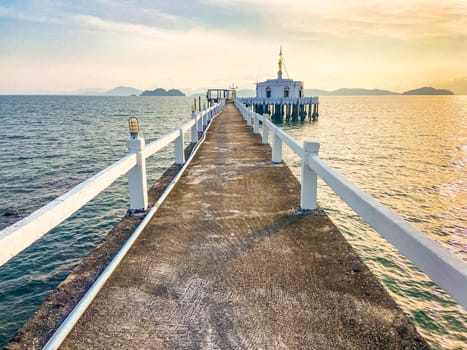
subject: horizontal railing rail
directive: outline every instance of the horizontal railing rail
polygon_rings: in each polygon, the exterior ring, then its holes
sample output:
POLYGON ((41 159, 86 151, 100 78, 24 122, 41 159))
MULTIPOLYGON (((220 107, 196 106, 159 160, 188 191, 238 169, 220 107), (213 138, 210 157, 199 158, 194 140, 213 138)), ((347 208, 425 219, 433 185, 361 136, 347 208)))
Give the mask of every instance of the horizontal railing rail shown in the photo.
POLYGON ((191 142, 198 142, 198 134, 204 131, 206 126, 212 118, 222 111, 225 100, 198 113, 192 112, 192 119, 177 129, 165 135, 159 139, 146 145, 143 138, 133 134, 128 141, 129 154, 93 176, 76 186, 66 193, 47 204, 16 223, 0 231, 0 266, 5 263, 65 220, 109 186, 122 175, 128 174, 128 188, 130 200, 129 212, 138 211, 143 211, 147 209, 147 189, 145 159, 153 155, 173 142, 175 146, 175 162, 182 165, 185 161, 184 150, 184 133, 191 130, 191 142))
POLYGON ((282 162, 282 142, 302 159, 301 172, 301 188, 300 205, 302 209, 309 210, 317 209, 317 180, 318 176, 345 202, 364 220, 397 249, 432 280, 454 298, 463 308, 467 310, 467 264, 448 250, 412 226, 395 212, 381 204, 329 166, 318 157, 319 147, 319 142, 304 142, 303 146, 268 119, 269 115, 260 115, 254 112, 237 99, 235 103, 248 125, 253 127, 253 133, 259 133, 260 121, 262 125, 262 144, 269 144, 269 133, 272 133, 272 162, 282 162))
POLYGON ((291 105, 300 103, 301 104, 315 104, 319 103, 319 99, 318 95, 313 97, 300 97, 276 98, 270 97, 272 98, 252 97, 238 98, 237 101, 247 105, 252 104, 274 104, 291 105))

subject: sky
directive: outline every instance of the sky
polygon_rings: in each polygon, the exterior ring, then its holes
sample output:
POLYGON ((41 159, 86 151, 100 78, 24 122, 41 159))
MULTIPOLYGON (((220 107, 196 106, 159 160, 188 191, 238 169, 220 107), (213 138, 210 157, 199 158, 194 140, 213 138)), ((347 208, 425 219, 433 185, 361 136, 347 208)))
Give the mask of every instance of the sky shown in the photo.
POLYGON ((0 0, 0 93, 25 93, 71 91, 90 88, 110 89, 122 85, 139 89, 178 88, 186 91, 210 87, 227 87, 233 84, 242 89, 254 89, 255 82, 276 77, 279 49, 281 45, 289 78, 304 81, 305 88, 332 90, 345 87, 376 88, 400 92, 424 86, 453 89, 457 93, 467 94, 467 0, 313 0, 237 0, 140 0, 136 1, 82 0, 71 1, 29 0, 18 1, 0 0))

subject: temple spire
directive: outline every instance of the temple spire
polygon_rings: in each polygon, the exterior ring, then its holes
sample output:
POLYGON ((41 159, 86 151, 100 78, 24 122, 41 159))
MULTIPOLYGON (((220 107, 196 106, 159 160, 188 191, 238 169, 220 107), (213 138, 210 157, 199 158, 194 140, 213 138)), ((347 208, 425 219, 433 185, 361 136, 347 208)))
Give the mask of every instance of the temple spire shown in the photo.
POLYGON ((282 79, 282 62, 283 64, 282 59, 282 48, 280 45, 280 50, 278 64, 279 69, 278 72, 278 79, 282 79))

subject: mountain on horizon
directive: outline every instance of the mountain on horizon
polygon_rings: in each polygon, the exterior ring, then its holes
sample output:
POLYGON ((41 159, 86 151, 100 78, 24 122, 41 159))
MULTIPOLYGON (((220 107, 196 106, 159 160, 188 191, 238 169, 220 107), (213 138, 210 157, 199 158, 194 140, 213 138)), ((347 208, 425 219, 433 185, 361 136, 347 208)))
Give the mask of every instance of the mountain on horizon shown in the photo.
POLYGON ((121 86, 119 86, 103 93, 103 95, 108 96, 126 96, 139 95, 142 91, 131 87, 121 86))
POLYGON ((105 93, 107 91, 106 89, 98 88, 85 88, 87 89, 82 89, 71 91, 63 92, 59 94, 81 95, 96 95, 105 93))
POLYGON ((131 87, 123 86, 119 86, 109 90, 105 89, 92 88, 77 90, 69 92, 70 94, 75 95, 98 96, 124 96, 139 95, 141 92, 141 90, 131 87))

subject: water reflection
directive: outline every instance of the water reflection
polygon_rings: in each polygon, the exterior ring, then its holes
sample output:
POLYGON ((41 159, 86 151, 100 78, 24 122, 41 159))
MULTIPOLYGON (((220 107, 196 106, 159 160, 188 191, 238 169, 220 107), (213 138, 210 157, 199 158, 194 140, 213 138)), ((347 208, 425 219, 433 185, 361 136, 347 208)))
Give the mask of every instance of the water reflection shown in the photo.
MULTIPOLYGON (((467 158, 465 143, 467 139, 467 96, 382 96, 378 97, 321 97, 320 120, 316 123, 305 123, 299 127, 295 125, 283 125, 295 138, 301 140, 316 140, 321 143, 320 156, 325 161, 375 198, 401 215, 413 225, 467 262, 467 194, 465 162, 467 158)), ((415 321, 421 332, 435 347, 441 346, 453 349, 465 347, 467 328, 467 313, 404 258, 375 232, 360 220, 324 183, 320 182, 318 197, 320 205, 325 208, 360 255, 401 306, 415 321)), ((299 176, 299 160, 289 151, 285 151, 285 159, 293 168, 294 173, 299 176)))

